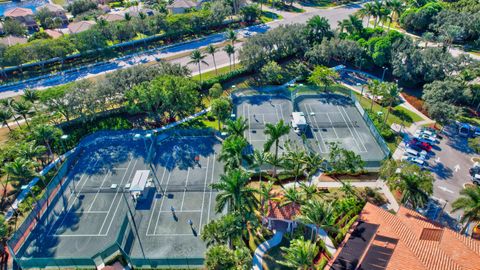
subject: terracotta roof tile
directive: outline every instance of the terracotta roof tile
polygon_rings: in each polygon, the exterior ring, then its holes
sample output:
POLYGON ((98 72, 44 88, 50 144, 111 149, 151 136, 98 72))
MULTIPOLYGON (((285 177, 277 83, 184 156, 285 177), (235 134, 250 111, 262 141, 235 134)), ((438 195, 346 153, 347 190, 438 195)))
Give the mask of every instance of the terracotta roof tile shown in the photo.
POLYGON ((287 220, 291 220, 297 215, 300 213, 300 205, 294 203, 283 206, 279 206, 282 204, 280 202, 276 202, 270 200, 268 204, 269 204, 269 211, 267 217, 269 218, 273 218, 287 220))
POLYGON ((4 16, 7 17, 20 17, 29 16, 33 16, 33 11, 30 9, 17 7, 15 8, 10 9, 6 11, 5 10, 4 16))
POLYGON ((94 25, 96 24, 95 22, 91 21, 80 21, 78 22, 74 22, 68 25, 68 28, 71 33, 79 33, 88 30, 94 25))

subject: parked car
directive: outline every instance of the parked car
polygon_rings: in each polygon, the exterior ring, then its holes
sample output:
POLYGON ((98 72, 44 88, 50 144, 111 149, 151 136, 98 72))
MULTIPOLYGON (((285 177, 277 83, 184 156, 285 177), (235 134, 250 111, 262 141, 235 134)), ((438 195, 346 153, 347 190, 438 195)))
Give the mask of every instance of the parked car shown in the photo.
POLYGON ((429 152, 432 150, 432 146, 429 143, 420 141, 417 139, 415 138, 411 140, 407 143, 408 146, 413 147, 415 147, 414 146, 426 151, 429 152))
POLYGON ((433 130, 425 128, 426 129, 421 129, 416 131, 415 134, 415 136, 419 136, 423 134, 427 135, 431 137, 436 138, 437 136, 436 132, 433 130))
POLYGON ((436 144, 437 142, 437 141, 436 137, 433 137, 426 134, 419 134, 421 135, 416 135, 415 138, 422 142, 425 142, 431 144, 436 144))
POLYGON ((412 164, 419 165, 417 166, 423 167, 427 166, 427 165, 426 161, 420 158, 416 157, 406 156, 402 156, 401 160, 404 161, 406 161, 412 164))
POLYGON ((474 174, 476 175, 472 176, 472 182, 477 185, 480 186, 480 174, 474 174))
POLYGON ((473 166, 473 167, 470 168, 469 172, 472 177, 477 174, 480 174, 480 164, 479 162, 475 162, 473 166))
POLYGON ((418 149, 421 151, 419 151, 411 147, 407 147, 405 150, 404 156, 417 157, 417 158, 426 159, 428 154, 425 150, 418 149))

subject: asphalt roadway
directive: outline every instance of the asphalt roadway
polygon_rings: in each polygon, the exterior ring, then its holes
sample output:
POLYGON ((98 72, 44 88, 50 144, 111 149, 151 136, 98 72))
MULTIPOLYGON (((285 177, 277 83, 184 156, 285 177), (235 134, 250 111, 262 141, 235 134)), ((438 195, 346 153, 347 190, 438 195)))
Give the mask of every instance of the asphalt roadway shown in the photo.
MULTIPOLYGON (((130 55, 96 64, 93 66, 87 66, 66 72, 61 72, 45 77, 39 77, 8 85, 0 86, 0 99, 16 96, 22 94, 24 89, 28 88, 35 89, 42 89, 71 82, 82 79, 96 76, 124 68, 146 63, 160 59, 171 58, 179 54, 184 54, 193 50, 205 47, 210 44, 219 44, 226 41, 224 33, 217 33, 196 41, 171 47, 165 49, 159 48, 151 51, 130 55)), ((306 13, 294 13, 276 12, 282 15, 283 19, 264 24, 237 30, 239 38, 247 38, 251 35, 262 33, 275 28, 281 25, 296 23, 304 23, 310 18, 317 15, 327 18, 333 29, 337 27, 338 22, 346 18, 358 10, 362 6, 358 4, 353 4, 349 6, 325 9, 320 9, 308 8, 306 13)), ((217 67, 220 67, 229 65, 229 59, 227 54, 220 49, 219 52, 215 55, 217 67)), ((194 75, 197 73, 197 66, 193 64, 189 64, 190 59, 188 55, 171 60, 171 62, 178 63, 189 66, 194 75)), ((204 71, 214 69, 211 56, 207 56, 206 60, 208 64, 201 67, 204 71)), ((239 43, 236 46, 238 51, 243 44, 239 43)))

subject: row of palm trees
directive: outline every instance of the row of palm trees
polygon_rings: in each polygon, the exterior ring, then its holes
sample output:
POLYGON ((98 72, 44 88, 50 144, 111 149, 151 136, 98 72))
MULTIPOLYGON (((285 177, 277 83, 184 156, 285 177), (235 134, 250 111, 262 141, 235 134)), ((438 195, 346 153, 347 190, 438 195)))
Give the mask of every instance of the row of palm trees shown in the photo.
POLYGON ((12 129, 9 124, 12 119, 20 126, 19 119, 23 118, 23 119, 29 128, 28 118, 33 115, 37 111, 37 107, 34 105, 39 99, 37 92, 33 90, 26 89, 23 96, 19 100, 15 100, 11 98, 3 99, 0 100, 0 121, 2 124, 2 126, 6 126, 11 132, 12 129))
MULTIPOLYGON (((189 64, 196 64, 198 68, 200 82, 202 81, 202 77, 201 64, 209 65, 205 60, 207 54, 211 55, 212 57, 216 75, 218 75, 218 72, 216 62, 215 55, 219 50, 213 45, 211 44, 206 47, 205 53, 198 49, 191 52, 189 64)), ((229 63, 230 71, 232 71, 232 62, 235 69, 235 42, 238 40, 236 32, 231 29, 227 31, 226 36, 227 40, 231 42, 222 49, 228 55, 229 59, 229 63)))
POLYGON ((391 0, 383 1, 375 0, 374 2, 370 2, 365 4, 357 13, 359 17, 363 18, 367 18, 367 25, 371 24, 370 23, 370 19, 373 18, 374 20, 374 27, 377 27, 381 22, 382 26, 388 21, 388 28, 392 22, 396 22, 405 8, 404 3, 400 0, 391 0))
POLYGON ((370 111, 374 112, 373 111, 373 106, 376 99, 381 96, 382 103, 387 105, 387 113, 385 114, 384 123, 387 123, 392 107, 398 99, 400 94, 402 90, 397 83, 381 81, 373 79, 369 81, 367 86, 367 90, 371 95, 371 100, 370 111))

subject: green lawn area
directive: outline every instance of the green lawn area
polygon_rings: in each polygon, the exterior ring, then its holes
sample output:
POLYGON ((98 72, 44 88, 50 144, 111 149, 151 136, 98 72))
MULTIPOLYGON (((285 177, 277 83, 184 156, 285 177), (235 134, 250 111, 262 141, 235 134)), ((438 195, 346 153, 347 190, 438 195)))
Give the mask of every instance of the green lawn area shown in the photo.
POLYGON ((279 20, 283 18, 281 15, 268 11, 262 11, 262 13, 260 17, 260 21, 263 23, 267 23, 277 19, 279 20))
MULTIPOLYGON (((217 75, 215 70, 209 70, 211 71, 203 72, 202 73, 202 80, 206 80, 211 79, 217 76, 217 75)), ((230 72, 230 66, 226 66, 217 69, 218 75, 220 75, 225 74, 230 72)), ((232 71, 238 69, 240 69, 242 66, 239 64, 235 64, 235 68, 234 69, 232 64, 232 71)), ((200 80, 200 76, 198 74, 192 77, 193 79, 198 81, 200 80)))
POLYGON ((53 3, 59 5, 64 6, 66 4, 66 0, 52 0, 53 3))
POLYGON ((305 6, 322 7, 332 7, 337 5, 332 1, 330 0, 315 0, 313 1, 305 2, 301 2, 301 4, 305 6))
POLYGON ((463 122, 475 125, 480 126, 480 118, 476 117, 464 116, 460 116, 458 120, 461 122, 463 122))

